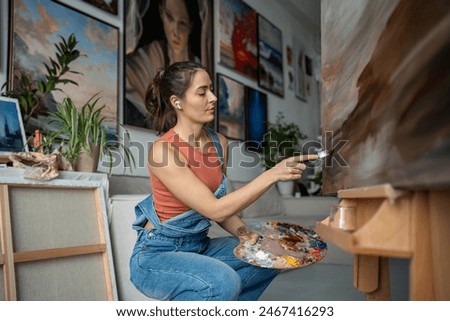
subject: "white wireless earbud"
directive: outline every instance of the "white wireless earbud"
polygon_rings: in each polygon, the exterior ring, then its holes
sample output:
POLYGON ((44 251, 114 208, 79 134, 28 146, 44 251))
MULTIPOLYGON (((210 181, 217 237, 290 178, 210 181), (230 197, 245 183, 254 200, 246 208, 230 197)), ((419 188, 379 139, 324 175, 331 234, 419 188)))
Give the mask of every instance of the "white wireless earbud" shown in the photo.
POLYGON ((175 101, 175 104, 176 108, 180 109, 180 111, 182 107, 181 106, 181 105, 179 101, 175 101))

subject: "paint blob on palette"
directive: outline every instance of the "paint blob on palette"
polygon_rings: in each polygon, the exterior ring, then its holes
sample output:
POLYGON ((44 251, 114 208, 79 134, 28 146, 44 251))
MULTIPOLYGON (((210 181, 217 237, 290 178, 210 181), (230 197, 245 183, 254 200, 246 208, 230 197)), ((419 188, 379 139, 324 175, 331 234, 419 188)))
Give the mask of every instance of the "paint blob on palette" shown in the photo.
POLYGON ((241 243, 233 250, 236 257, 250 264, 262 267, 280 269, 289 269, 300 268, 317 262, 324 258, 327 252, 327 244, 319 237, 315 231, 303 227, 299 225, 288 223, 270 221, 266 222, 249 223, 248 227, 260 236, 259 241, 252 246, 249 242, 241 243))

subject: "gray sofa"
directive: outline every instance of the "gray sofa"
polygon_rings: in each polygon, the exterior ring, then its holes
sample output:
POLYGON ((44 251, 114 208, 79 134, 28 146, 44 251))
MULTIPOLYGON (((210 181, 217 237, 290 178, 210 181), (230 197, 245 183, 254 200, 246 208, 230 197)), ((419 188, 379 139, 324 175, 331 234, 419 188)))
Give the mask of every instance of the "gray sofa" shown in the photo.
MULTIPOLYGON (((111 176, 109 190, 109 207, 108 211, 114 263, 119 300, 151 300, 135 289, 129 279, 129 267, 128 262, 136 237, 136 232, 130 228, 135 217, 134 212, 134 206, 151 192, 149 178, 143 177, 111 176)), ((315 229, 315 223, 325 218, 328 214, 330 205, 338 203, 338 199, 334 197, 322 197, 280 198, 277 188, 273 187, 247 209, 240 214, 246 222, 259 221, 269 221, 273 220, 294 223, 310 228, 315 229)), ((352 256, 329 243, 327 256, 317 264, 339 264, 352 265, 352 256)), ((219 237, 229 235, 215 223, 210 230, 210 237, 219 237)), ((275 288, 284 286, 282 282, 277 282, 278 276, 270 286, 273 293, 284 290, 275 288)), ((246 182, 229 181, 229 191, 236 190, 246 182)), ((295 281, 297 273, 302 273, 302 269, 288 270, 289 278, 295 281)), ((277 300, 277 298, 265 295, 264 300, 277 300)))

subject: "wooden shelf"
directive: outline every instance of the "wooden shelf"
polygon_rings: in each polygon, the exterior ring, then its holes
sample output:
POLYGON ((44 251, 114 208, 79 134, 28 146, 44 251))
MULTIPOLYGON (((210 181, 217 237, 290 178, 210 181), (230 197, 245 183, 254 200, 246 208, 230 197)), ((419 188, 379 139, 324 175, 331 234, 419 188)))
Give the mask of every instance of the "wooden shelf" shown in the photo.
POLYGON ((388 185, 381 185, 365 188, 359 188, 339 191, 338 195, 341 200, 341 204, 351 204, 356 206, 356 214, 357 230, 349 232, 330 226, 327 218, 321 222, 318 222, 316 228, 319 235, 323 238, 350 253, 362 255, 367 255, 386 256, 404 258, 410 258, 412 253, 412 244, 410 210, 410 199, 407 192, 395 189, 388 185))
POLYGON ((385 243, 387 238, 380 235, 364 235, 364 238, 361 238, 361 232, 356 231, 350 232, 328 226, 328 218, 323 221, 316 223, 316 229, 318 234, 326 241, 334 244, 344 250, 352 254, 386 256, 402 258, 410 258, 412 252, 410 248, 406 246, 399 248, 395 246, 390 247, 385 243), (369 237, 377 240, 377 244, 365 242, 369 237))
POLYGON ((380 198, 394 200, 406 194, 408 191, 393 188, 391 184, 382 184, 380 185, 342 190, 338 191, 338 196, 340 199, 361 198, 367 199, 374 198, 380 198))

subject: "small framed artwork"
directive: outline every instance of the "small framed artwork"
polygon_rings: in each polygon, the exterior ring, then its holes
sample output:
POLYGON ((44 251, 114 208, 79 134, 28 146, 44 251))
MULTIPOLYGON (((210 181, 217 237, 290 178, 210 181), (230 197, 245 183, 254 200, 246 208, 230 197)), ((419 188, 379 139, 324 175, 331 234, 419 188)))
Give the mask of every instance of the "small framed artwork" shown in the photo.
POLYGON ((299 39, 294 38, 293 54, 294 74, 294 90, 296 97, 306 102, 306 85, 305 62, 305 54, 303 45, 299 39))
POLYGON ((19 105, 17 99, 0 96, 0 157, 7 157, 10 153, 28 151, 27 140, 23 124, 19 105))
POLYGON ((245 124, 245 86, 241 83, 226 76, 218 73, 217 78, 218 98, 217 125, 218 131, 230 139, 244 141, 246 132, 245 124))
POLYGON ((243 74, 256 81, 258 68, 257 49, 257 29, 256 25, 257 15, 256 11, 248 5, 242 0, 219 0, 219 26, 220 64, 243 74))
POLYGON ((312 86, 312 77, 313 73, 312 60, 308 55, 305 55, 305 66, 306 82, 305 89, 307 96, 311 96, 312 86))
MULTIPOLYGON (((124 0, 52 0, 67 6, 84 13, 95 17, 100 20, 120 28, 123 21, 123 2, 124 0)), ((126 0, 127 2, 130 0, 126 0)))
POLYGON ((245 105, 247 106, 246 111, 247 109, 246 117, 247 139, 246 137, 247 148, 258 152, 262 152, 263 144, 262 144, 264 136, 267 132, 267 95, 259 90, 254 89, 250 87, 246 87, 246 94, 245 105))
POLYGON ((90 4, 110 14, 117 15, 118 13, 118 1, 120 0, 82 0, 82 1, 90 4))
POLYGON ((273 93, 282 97, 284 96, 283 61, 282 33, 280 29, 275 26, 262 16, 258 14, 258 37, 259 41, 258 52, 259 61, 258 74, 258 83, 260 87, 268 90, 273 93))

